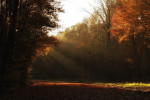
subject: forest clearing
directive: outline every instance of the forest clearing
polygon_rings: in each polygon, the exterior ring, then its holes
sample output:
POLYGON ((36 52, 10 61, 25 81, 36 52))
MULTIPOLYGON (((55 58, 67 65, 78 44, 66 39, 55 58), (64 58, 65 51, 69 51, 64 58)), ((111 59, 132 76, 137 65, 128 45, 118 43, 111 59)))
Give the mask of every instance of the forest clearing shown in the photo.
POLYGON ((150 0, 0 0, 0 76, 0 100, 150 100, 150 0))

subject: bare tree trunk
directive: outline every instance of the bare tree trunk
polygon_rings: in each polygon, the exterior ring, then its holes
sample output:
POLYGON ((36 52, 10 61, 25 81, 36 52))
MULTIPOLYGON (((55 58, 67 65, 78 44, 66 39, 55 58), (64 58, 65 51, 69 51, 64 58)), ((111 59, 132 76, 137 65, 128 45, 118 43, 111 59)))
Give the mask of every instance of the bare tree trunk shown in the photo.
POLYGON ((133 63, 136 70, 136 75, 138 79, 138 81, 141 77, 140 66, 140 62, 138 54, 138 49, 137 51, 138 47, 137 49, 136 44, 135 40, 136 42, 134 32, 133 30, 131 37, 131 41, 133 53, 133 57, 134 63, 133 63))
POLYGON ((109 54, 109 59, 110 65, 113 69, 114 66, 113 61, 113 56, 112 52, 113 54, 111 44, 111 39, 110 32, 108 32, 107 35, 107 47, 109 54))
POLYGON ((18 8, 19 0, 15 0, 11 2, 13 3, 12 6, 13 4, 12 15, 10 17, 10 27, 8 32, 7 43, 6 41, 6 46, 3 58, 3 65, 2 63, 3 67, 3 71, 2 69, 3 73, 3 79, 4 77, 7 81, 7 77, 10 82, 9 78, 10 80, 10 76, 12 77, 14 75, 11 75, 10 74, 13 69, 13 62, 14 52, 15 44, 14 46, 15 42, 16 28, 17 24, 17 20, 18 8))
MULTIPOLYGON (((8 10, 9 5, 8 4, 8 0, 7 0, 3 1, 4 4, 5 2, 5 5, 1 5, 1 13, 0 22, 2 26, 1 27, 0 42, 1 49, 0 50, 0 57, 1 55, 0 60, 0 66, 1 64, 0 69, 0 77, 2 80, 4 73, 4 71, 5 67, 3 63, 4 63, 4 55, 5 49, 7 45, 6 44, 7 38, 9 27, 7 20, 9 16, 8 17, 9 8, 8 10)), ((0 2, 2 3, 2 1, 0 2)))

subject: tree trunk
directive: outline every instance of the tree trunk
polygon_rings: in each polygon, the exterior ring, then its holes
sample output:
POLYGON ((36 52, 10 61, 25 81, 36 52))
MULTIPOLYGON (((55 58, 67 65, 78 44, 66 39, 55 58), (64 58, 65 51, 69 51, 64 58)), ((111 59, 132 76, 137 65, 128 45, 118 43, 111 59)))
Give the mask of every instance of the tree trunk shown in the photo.
MULTIPOLYGON (((2 70, 3 74, 2 76, 3 80, 12 81, 11 79, 13 76, 14 75, 10 75, 11 70, 12 72, 13 66, 13 60, 14 54, 15 42, 16 28, 17 24, 17 20, 18 8, 19 0, 14 0, 13 2, 12 0, 13 6, 12 15, 10 17, 10 27, 8 32, 8 36, 6 42, 6 47, 3 49, 5 50, 3 58, 3 62, 2 66, 3 64, 3 68, 2 70)), ((9 10, 11 10, 10 8, 9 10)))
POLYGON ((139 48, 136 47, 135 36, 134 32, 133 30, 131 37, 131 41, 132 47, 133 57, 134 63, 133 63, 136 70, 136 75, 138 79, 138 81, 141 77, 140 66, 140 62, 138 54, 138 50, 137 49, 139 48))
POLYGON ((114 64, 113 63, 113 59, 112 55, 113 57, 112 53, 111 40, 110 36, 110 32, 108 32, 107 35, 107 47, 109 55, 109 60, 111 68, 113 68, 114 64))

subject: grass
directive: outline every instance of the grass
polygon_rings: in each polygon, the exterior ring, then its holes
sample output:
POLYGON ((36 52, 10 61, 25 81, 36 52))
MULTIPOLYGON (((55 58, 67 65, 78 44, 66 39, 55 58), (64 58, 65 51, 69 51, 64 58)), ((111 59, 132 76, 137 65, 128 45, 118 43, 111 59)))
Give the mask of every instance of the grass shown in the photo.
MULTIPOLYGON (((90 84, 99 85, 110 88, 117 88, 122 89, 135 91, 150 92, 150 83, 145 83, 141 82, 137 83, 138 82, 128 83, 130 82, 122 83, 114 83, 100 82, 95 82, 81 81, 80 80, 76 81, 68 80, 69 81, 64 80, 60 80, 62 81, 58 80, 60 81, 56 80, 54 81, 50 81, 51 82, 62 83, 60 82, 74 83, 81 83, 90 84)), ((50 80, 46 80, 48 83, 49 81, 50 80)), ((39 81, 41 81, 40 79, 39 81)))
POLYGON ((0 93, 0 100, 149 100, 150 96, 150 94, 149 93, 141 92, 135 92, 137 91, 139 91, 138 89, 147 90, 146 89, 150 90, 150 84, 144 83, 99 83, 101 82, 94 83, 90 84, 92 83, 86 84, 88 83, 76 83, 64 82, 60 81, 60 82, 41 81, 37 80, 39 81, 33 81, 33 84, 30 86, 23 88, 17 89, 16 91, 2 95, 0 93), (130 91, 130 90, 135 90, 134 91, 130 91), (127 89, 129 89, 128 90, 124 90, 127 89))
POLYGON ((150 92, 150 83, 141 83, 143 82, 139 83, 101 83, 97 82, 92 84, 100 85, 108 87, 116 88, 128 90, 139 91, 146 92, 150 92))

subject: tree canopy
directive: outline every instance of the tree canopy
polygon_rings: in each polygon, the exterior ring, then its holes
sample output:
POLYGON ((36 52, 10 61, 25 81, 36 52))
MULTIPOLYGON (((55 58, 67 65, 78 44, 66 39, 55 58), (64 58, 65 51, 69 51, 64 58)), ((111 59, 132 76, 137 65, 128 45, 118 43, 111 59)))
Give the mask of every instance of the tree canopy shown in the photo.
POLYGON ((5 0, 1 0, 0 5, 0 22, 1 26, 0 27, 0 44, 1 48, 0 53, 0 76, 2 80, 11 81, 10 84, 12 81, 15 82, 21 80, 22 80, 22 84, 26 82, 28 70, 32 64, 37 55, 42 54, 48 51, 50 47, 55 45, 59 42, 58 41, 55 37, 50 37, 48 36, 48 32, 57 27, 58 27, 58 21, 59 21, 58 17, 58 13, 63 11, 60 5, 60 2, 53 0, 5 0))
POLYGON ((150 30, 149 23, 149 0, 107 0, 101 1, 101 0, 97 3, 100 6, 96 7, 92 7, 94 11, 93 13, 89 12, 92 15, 88 18, 83 20, 83 22, 79 23, 68 28, 65 31, 58 33, 58 38, 60 42, 59 47, 54 48, 54 50, 49 52, 46 57, 39 57, 33 66, 36 66, 33 72, 33 78, 61 79, 67 79, 97 81, 118 82, 123 81, 149 81, 150 77, 149 78, 150 72, 149 68, 150 64, 149 62, 150 58, 150 39, 149 35, 150 33, 149 28, 150 30), (40 71, 42 70, 46 70, 45 72, 40 71))

